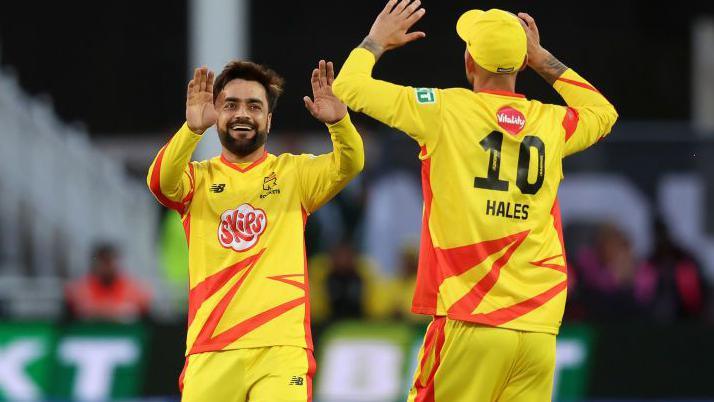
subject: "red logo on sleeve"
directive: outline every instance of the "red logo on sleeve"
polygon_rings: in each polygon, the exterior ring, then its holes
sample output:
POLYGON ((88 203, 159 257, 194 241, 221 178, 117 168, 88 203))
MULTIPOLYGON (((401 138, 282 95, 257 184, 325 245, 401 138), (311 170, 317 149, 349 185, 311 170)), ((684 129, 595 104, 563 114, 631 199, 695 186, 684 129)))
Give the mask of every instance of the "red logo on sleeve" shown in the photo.
POLYGON ((509 133, 513 135, 517 135, 524 127, 526 123, 526 120, 523 114, 519 111, 511 107, 505 106, 498 110, 497 115, 497 120, 500 127, 501 127, 509 133))
POLYGON ((256 209, 249 204, 242 204, 237 209, 224 211, 221 216, 221 221, 218 227, 218 237, 220 242, 223 247, 232 249, 239 252, 247 250, 254 246, 258 241, 260 236, 264 232, 267 225, 267 217, 264 211, 260 209, 256 209))

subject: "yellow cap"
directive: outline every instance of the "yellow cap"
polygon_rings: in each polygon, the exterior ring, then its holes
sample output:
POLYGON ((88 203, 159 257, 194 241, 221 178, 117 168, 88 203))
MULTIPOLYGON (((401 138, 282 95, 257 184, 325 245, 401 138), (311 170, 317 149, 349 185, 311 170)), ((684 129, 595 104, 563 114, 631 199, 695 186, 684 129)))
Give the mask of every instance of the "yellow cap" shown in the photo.
POLYGON ((508 12, 497 9, 491 9, 487 11, 477 10, 470 10, 461 15, 457 23, 456 29, 459 36, 466 42, 468 51, 478 65, 485 69, 494 73, 512 73, 518 71, 524 62, 527 51, 527 39, 526 34, 517 16, 508 12))

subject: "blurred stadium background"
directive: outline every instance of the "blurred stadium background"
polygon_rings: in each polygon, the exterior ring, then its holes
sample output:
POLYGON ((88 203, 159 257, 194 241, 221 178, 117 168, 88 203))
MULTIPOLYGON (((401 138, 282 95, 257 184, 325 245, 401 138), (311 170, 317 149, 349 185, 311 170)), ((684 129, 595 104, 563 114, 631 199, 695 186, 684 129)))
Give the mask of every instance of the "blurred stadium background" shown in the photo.
MULTIPOLYGON (((151 158, 184 120, 185 86, 193 67, 204 64, 218 71, 230 58, 246 58, 269 65, 287 78, 287 89, 275 113, 268 149, 272 152, 323 153, 330 146, 326 130, 303 110, 301 97, 309 93, 309 72, 321 57, 340 63, 365 34, 384 1, 155 0, 155 2, 3 2, 0 20, 0 401, 178 401, 177 378, 183 364, 186 304, 186 246, 178 216, 159 207, 143 182, 151 158), (109 284, 100 296, 91 290, 99 283, 109 284)), ((384 57, 376 75, 398 83, 431 87, 464 86, 463 46, 455 33, 455 18, 468 8, 496 8, 529 12, 538 21, 544 46, 595 84, 616 105, 621 117, 611 136, 591 150, 566 160, 566 177, 560 192, 570 273, 569 302, 559 342, 555 397, 558 401, 714 401, 714 2, 658 5, 641 1, 423 1, 428 13, 419 26, 429 37, 384 57)), ((318 362, 315 397, 320 402, 403 401, 426 321, 408 312, 415 269, 421 207, 416 143, 362 116, 356 120, 367 144, 367 170, 333 201, 309 219, 307 229, 314 329, 318 362)), ((555 93, 532 72, 524 72, 517 91, 542 101, 559 102, 555 93)), ((198 157, 216 154, 218 141, 203 140, 198 157)))

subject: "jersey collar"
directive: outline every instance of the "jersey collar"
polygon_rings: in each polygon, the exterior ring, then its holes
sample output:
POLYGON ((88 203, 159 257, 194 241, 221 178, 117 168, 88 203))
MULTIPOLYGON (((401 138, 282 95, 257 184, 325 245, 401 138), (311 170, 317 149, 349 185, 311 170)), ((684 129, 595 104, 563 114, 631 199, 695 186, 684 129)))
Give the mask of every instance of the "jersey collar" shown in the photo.
POLYGON ((226 158, 222 153, 220 157, 221 162, 229 167, 242 173, 247 172, 260 164, 265 161, 268 155, 267 151, 264 151, 263 155, 258 159, 252 163, 248 166, 244 168, 239 167, 237 164, 231 162, 226 158))
POLYGON ((498 90, 481 90, 476 93, 487 93, 497 95, 513 97, 520 98, 526 98, 526 96, 522 94, 508 91, 498 90))

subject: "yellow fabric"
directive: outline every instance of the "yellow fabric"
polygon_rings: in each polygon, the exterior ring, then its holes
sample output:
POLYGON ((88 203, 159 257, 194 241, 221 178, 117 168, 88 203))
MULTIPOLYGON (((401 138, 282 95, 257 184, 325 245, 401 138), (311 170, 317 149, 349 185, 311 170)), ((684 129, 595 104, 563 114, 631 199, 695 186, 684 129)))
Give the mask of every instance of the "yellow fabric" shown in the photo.
POLYGON ((428 400, 439 402, 544 402, 551 401, 555 363, 555 336, 551 334, 526 332, 484 326, 446 319, 446 324, 440 327, 433 322, 429 327, 425 341, 419 353, 419 363, 407 401, 428 400), (423 399, 417 399, 418 394, 423 399))
POLYGON ((366 48, 352 50, 333 85, 334 93, 352 109, 364 113, 409 135, 421 145, 422 175, 425 202, 419 269, 412 310, 429 315, 447 315, 451 318, 519 330, 558 333, 566 297, 566 266, 556 193, 562 178, 562 158, 590 146, 609 133, 617 117, 614 106, 571 69, 554 86, 570 107, 546 104, 510 93, 475 92, 461 88, 441 89, 405 87, 371 78, 375 57, 366 48))
POLYGON ((527 40, 525 32, 517 16, 511 13, 497 9, 491 9, 487 11, 477 10, 470 10, 461 15, 456 26, 458 35, 466 42, 469 53, 477 64, 485 69, 494 73, 516 73, 524 63, 527 50, 527 40))
POLYGON ((315 367, 312 362, 312 351, 292 346, 277 346, 272 347, 257 348, 201 353, 189 356, 183 382, 182 402, 204 402, 209 401, 232 402, 311 402, 312 382, 315 367))
POLYGON ((334 151, 320 156, 283 154, 278 156, 267 154, 262 160, 243 170, 220 157, 200 162, 190 162, 191 155, 200 138, 184 125, 161 151, 150 168, 147 181, 158 201, 181 212, 189 243, 189 322, 186 354, 236 348, 284 345, 312 348, 309 331, 309 319, 306 259, 304 247, 304 225, 306 217, 339 192, 363 168, 364 154, 362 140, 347 115, 342 121, 329 126, 334 151))

